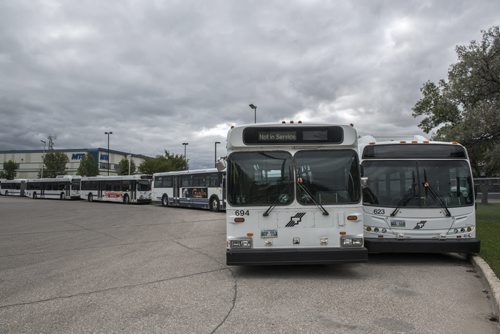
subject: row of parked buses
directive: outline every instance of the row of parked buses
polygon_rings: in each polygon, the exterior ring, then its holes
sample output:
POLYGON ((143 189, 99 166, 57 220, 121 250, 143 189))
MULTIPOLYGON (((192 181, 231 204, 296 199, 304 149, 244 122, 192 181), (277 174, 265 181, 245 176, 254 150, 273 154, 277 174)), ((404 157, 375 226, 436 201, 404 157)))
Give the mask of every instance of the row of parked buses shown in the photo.
POLYGON ((35 199, 85 199, 90 202, 99 201, 119 202, 124 204, 157 202, 165 206, 173 206, 203 208, 218 211, 225 209, 224 173, 214 168, 197 170, 159 173, 153 175, 109 176, 83 177, 65 175, 53 178, 0 180, 0 194, 8 196, 23 196, 35 199))
POLYGON ((24 187, 24 195, 33 198, 83 198, 89 201, 103 200, 127 203, 156 202, 166 206, 199 207, 218 211, 226 209, 226 260, 229 265, 307 264, 323 264, 367 261, 368 252, 455 252, 468 254, 480 252, 480 242, 476 237, 475 204, 471 167, 465 147, 457 143, 432 142, 420 136, 408 141, 376 142, 374 137, 364 137, 359 140, 356 131, 351 125, 284 123, 281 124, 258 124, 230 128, 227 139, 227 159, 219 161, 217 169, 157 173, 152 176, 94 177, 4 181, 0 185, 2 195, 21 195, 24 187))

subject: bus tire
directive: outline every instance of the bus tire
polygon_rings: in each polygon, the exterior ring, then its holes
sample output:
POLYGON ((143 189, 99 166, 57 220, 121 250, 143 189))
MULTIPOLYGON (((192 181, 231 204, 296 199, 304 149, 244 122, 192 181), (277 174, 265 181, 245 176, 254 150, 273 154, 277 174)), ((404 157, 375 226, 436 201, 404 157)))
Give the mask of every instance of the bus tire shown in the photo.
POLYGON ((61 193, 60 195, 60 199, 63 200, 65 199, 65 197, 64 193, 61 193))
POLYGON ((88 202, 93 202, 93 197, 92 193, 89 193, 88 196, 88 202))
POLYGON ((162 197, 161 203, 163 207, 165 207, 169 206, 168 197, 165 193, 162 197))
POLYGON ((33 192, 32 198, 35 199, 37 199, 37 193, 35 192, 33 192))
POLYGON ((129 194, 125 194, 123 197, 123 203, 126 204, 130 204, 130 199, 128 195, 129 194))
POLYGON ((220 210, 220 202, 217 196, 214 196, 210 198, 209 205, 209 209, 216 212, 220 210))

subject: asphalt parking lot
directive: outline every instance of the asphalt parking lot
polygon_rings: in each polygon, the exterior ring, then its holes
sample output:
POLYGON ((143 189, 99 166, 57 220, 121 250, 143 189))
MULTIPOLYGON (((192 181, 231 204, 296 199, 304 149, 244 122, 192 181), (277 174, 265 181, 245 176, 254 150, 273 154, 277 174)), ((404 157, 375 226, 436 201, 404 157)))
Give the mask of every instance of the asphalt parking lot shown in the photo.
POLYGON ((371 255, 369 263, 328 266, 230 267, 225 266, 225 235, 224 214, 199 210, 168 208, 152 205, 129 205, 0 197, 0 333, 341 333, 498 333, 497 323, 489 320, 492 310, 486 286, 481 277, 465 259, 452 255, 371 255))

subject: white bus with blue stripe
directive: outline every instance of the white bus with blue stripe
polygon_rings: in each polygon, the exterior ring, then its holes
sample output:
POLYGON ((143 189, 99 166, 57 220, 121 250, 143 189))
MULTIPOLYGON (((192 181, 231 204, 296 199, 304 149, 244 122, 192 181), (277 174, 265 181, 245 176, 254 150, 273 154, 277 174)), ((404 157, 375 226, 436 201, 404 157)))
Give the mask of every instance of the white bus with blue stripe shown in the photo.
POLYGON ((409 140, 398 140, 377 142, 374 137, 368 136, 361 139, 360 150, 364 183, 363 193, 365 236, 365 243, 370 253, 399 252, 437 253, 454 252, 470 254, 480 252, 480 242, 476 237, 476 226, 474 189, 470 163, 465 147, 457 143, 430 141, 420 136, 416 136, 409 140))
POLYGON ((81 177, 79 176, 64 175, 53 178, 27 179, 26 184, 25 196, 34 199, 80 199, 80 185, 81 177))
POLYGON ((189 170, 157 173, 153 174, 153 183, 152 198, 153 202, 161 203, 164 206, 171 206, 208 209, 214 211, 225 210, 225 186, 224 188, 225 173, 214 168, 208 169, 189 170))
POLYGON ((287 123, 280 124, 259 124, 235 127, 229 131, 227 139, 227 193, 226 224, 227 238, 226 261, 228 265, 277 265, 300 264, 325 264, 367 261, 367 251, 364 247, 360 173, 357 149, 357 133, 353 127, 344 125, 287 123))

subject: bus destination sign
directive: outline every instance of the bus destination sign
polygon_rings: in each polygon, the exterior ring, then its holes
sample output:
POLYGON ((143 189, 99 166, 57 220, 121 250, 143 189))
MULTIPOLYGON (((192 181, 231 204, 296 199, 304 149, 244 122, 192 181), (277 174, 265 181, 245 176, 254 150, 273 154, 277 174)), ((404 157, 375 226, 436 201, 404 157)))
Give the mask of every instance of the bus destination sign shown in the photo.
POLYGON ((296 142, 297 140, 297 133, 295 132, 271 131, 260 131, 262 132, 258 132, 258 138, 259 142, 265 143, 268 142, 274 143, 279 142, 296 142))
POLYGON ((245 144, 252 144, 256 145, 263 144, 315 144, 322 143, 339 144, 343 142, 343 129, 339 126, 316 126, 312 127, 250 127, 243 130, 243 140, 245 144))

